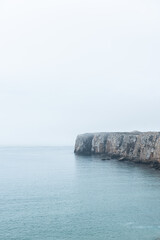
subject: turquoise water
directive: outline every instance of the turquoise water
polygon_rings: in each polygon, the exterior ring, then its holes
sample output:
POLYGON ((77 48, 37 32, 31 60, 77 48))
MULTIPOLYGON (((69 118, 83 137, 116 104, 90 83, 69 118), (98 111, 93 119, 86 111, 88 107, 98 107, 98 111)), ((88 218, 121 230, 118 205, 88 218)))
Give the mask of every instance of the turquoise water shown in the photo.
POLYGON ((103 161, 95 157, 90 157, 74 156, 72 147, 61 147, 57 148, 47 147, 36 147, 32 148, 26 147, 0 147, 0 239, 3 240, 101 240, 156 240, 160 239, 160 172, 145 166, 124 162, 119 162, 115 160, 107 161, 103 161))

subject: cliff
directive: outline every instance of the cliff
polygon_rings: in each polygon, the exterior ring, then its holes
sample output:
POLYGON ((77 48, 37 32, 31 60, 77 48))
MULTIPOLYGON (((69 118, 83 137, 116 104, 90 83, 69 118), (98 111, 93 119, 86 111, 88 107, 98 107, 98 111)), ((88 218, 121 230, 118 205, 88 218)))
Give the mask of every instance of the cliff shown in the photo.
POLYGON ((100 154, 108 156, 112 158, 117 158, 120 160, 129 160, 137 162, 147 163, 157 168, 160 168, 160 132, 128 132, 120 133, 117 132, 113 133, 100 133, 86 134, 78 135, 76 140, 74 153, 78 154, 87 155, 96 154, 100 154))

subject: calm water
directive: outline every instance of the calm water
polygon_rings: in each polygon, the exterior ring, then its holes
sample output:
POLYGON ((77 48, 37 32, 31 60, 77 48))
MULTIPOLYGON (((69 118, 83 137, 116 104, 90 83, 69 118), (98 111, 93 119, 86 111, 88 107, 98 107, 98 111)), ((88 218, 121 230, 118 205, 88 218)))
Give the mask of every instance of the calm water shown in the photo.
POLYGON ((33 148, 26 147, 15 148, 0 148, 0 240, 7 240, 13 239, 18 240, 110 240, 114 239, 119 240, 156 240, 160 239, 160 172, 147 167, 129 163, 119 162, 115 160, 107 161, 103 161, 95 157, 84 157, 74 156, 72 148, 37 147, 33 148))

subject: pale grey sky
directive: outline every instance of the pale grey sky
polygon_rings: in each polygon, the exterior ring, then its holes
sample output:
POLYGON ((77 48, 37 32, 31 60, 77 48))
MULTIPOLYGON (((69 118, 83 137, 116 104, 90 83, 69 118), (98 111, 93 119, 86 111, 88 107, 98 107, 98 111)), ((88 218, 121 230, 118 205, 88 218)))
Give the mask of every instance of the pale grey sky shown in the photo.
POLYGON ((160 2, 155 0, 53 0, 0 0, 0 145, 73 145, 77 134, 86 132, 107 131, 128 131, 137 130, 144 131, 151 130, 160 131, 160 43, 160 2))

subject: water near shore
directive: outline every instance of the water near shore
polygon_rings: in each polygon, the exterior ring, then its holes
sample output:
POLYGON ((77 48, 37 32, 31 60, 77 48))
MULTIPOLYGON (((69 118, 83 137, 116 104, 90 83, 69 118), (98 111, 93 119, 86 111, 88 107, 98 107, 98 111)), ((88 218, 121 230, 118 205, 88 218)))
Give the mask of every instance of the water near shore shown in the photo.
POLYGON ((136 164, 127 162, 119 162, 115 160, 107 161, 103 161, 95 157, 90 157, 74 156, 72 147, 36 147, 32 148, 28 147, 0 147, 0 240, 96 240, 155 240, 160 238, 160 172, 150 168, 136 164))

